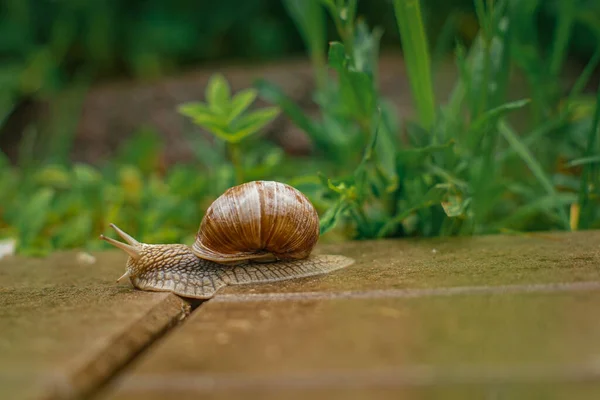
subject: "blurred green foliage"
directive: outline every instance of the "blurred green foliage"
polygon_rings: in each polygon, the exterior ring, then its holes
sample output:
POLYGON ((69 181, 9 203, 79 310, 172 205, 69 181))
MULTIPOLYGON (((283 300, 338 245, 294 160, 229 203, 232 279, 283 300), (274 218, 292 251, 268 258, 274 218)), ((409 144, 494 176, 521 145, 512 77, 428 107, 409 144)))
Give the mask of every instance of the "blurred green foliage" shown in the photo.
MULTIPOLYGON (((322 36, 334 41, 341 20, 335 18, 328 20, 306 19, 310 23, 297 25, 301 12, 310 12, 312 2, 271 0, 224 0, 217 2, 202 0, 181 0, 166 2, 161 0, 101 1, 75 0, 0 0, 0 124, 20 100, 31 96, 45 98, 64 88, 83 75, 99 79, 126 76, 141 78, 155 78, 204 61, 231 59, 256 60, 284 56, 308 49, 322 58, 326 50, 322 36), (317 37, 313 41, 307 35, 317 37)), ((521 42, 531 51, 544 51, 551 46, 564 46, 554 35, 566 30, 574 39, 569 43, 571 52, 588 58, 595 48, 595 36, 600 28, 600 2, 593 0, 562 1, 558 0, 526 0, 513 3, 524 10, 519 25, 528 40, 521 42), (557 17, 561 25, 556 29, 557 17)), ((430 43, 436 46, 434 58, 452 48, 454 37, 471 40, 477 30, 476 12, 473 0, 421 0, 423 15, 430 43)), ((357 2, 357 12, 385 33, 381 44, 394 48, 398 48, 399 38, 394 15, 390 11, 393 0, 357 2)), ((552 66, 559 66, 562 53, 557 51, 552 66)), ((562 41, 568 36, 561 33, 562 41)))
MULTIPOLYGON (((81 247, 89 249, 107 248, 96 236, 113 221, 143 242, 192 242, 205 209, 223 190, 244 180, 271 179, 289 183, 307 194, 320 212, 322 233, 334 231, 355 239, 410 236, 466 235, 513 231, 600 228, 600 120, 600 96, 582 93, 600 59, 600 33, 597 2, 580 0, 573 3, 509 0, 490 1, 476 0, 472 4, 479 30, 469 43, 448 40, 461 25, 440 27, 438 41, 431 40, 432 30, 426 27, 432 18, 418 1, 396 0, 380 3, 393 18, 395 33, 371 25, 359 16, 359 0, 280 0, 310 57, 318 84, 313 99, 319 107, 318 117, 310 117, 269 80, 258 80, 254 87, 232 94, 227 81, 216 73, 206 90, 205 99, 179 106, 180 114, 213 134, 214 140, 199 139, 191 141, 199 163, 164 169, 160 163, 160 135, 143 130, 122 149, 120 155, 102 168, 70 164, 66 159, 40 165, 30 158, 29 134, 23 142, 19 166, 10 166, 0 153, 0 236, 15 236, 22 254, 43 254, 54 249, 81 247), (414 119, 401 121, 391 103, 380 95, 377 75, 380 46, 388 34, 399 34, 416 112, 414 119), (310 137, 315 151, 309 158, 293 158, 260 137, 260 129, 280 112, 287 116, 310 137), (565 93, 559 79, 574 32, 584 25, 593 53, 577 82, 565 93), (431 82, 437 57, 443 45, 453 47, 459 75, 448 102, 434 98, 431 82), (528 79, 529 97, 510 101, 507 96, 509 75, 517 67, 528 79), (543 38, 538 38, 537 19, 541 10, 553 9, 556 20, 543 38), (517 132, 507 116, 518 110, 527 114, 525 131, 517 132), (249 110, 257 96, 272 104, 268 108, 249 110), (328 42, 327 27, 331 26, 336 38, 328 42)), ((202 47, 199 31, 210 30, 190 15, 188 30, 166 24, 164 14, 141 14, 147 30, 143 36, 120 32, 118 23, 112 30, 98 21, 85 24, 87 30, 96 23, 103 34, 119 34, 121 48, 104 43, 106 60, 127 59, 145 68, 167 63, 188 51, 206 55, 196 47, 183 49, 169 43, 177 35, 191 35, 189 42, 202 47)), ((21 91, 39 89, 51 71, 26 64, 6 73, 28 78, 9 80, 21 91)), ((52 45, 39 47, 35 57, 22 59, 47 61, 74 50, 60 28, 50 36, 52 45)), ((12 20, 17 15, 30 16, 29 2, 8 1, 12 20)), ((220 15, 219 8, 209 11, 222 30, 236 15, 220 15)), ((65 3, 95 19, 90 3, 73 1, 65 3)), ((150 1, 142 4, 170 14, 162 3, 150 1)), ((107 11, 121 3, 104 2, 107 11)))

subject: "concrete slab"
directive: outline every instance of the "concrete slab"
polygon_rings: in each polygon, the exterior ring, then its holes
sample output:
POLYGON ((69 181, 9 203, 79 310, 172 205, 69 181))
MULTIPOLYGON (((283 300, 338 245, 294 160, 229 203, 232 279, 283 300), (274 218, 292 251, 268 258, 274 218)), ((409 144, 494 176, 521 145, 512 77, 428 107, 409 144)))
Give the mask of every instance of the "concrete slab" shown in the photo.
POLYGON ((551 233, 520 235, 494 235, 477 237, 365 241, 352 243, 324 244, 317 248, 316 253, 342 254, 356 259, 356 264, 330 274, 294 280, 248 286, 232 286, 222 289, 218 294, 265 294, 357 291, 471 286, 541 284, 565 282, 600 281, 600 230, 569 233, 551 233))
POLYGON ((446 298, 433 298, 358 300, 318 300, 205 304, 159 346, 143 356, 135 368, 117 380, 106 399, 145 398, 161 395, 218 398, 227 393, 232 398, 242 395, 258 398, 265 393, 293 394, 306 393, 311 389, 338 397, 352 387, 368 396, 370 389, 387 390, 396 397, 403 392, 422 395, 446 387, 460 394, 467 389, 489 393, 495 390, 538 394, 549 390, 543 386, 549 384, 564 392, 575 383, 595 382, 594 391, 600 395, 600 319, 590 316, 600 305, 600 291, 569 293, 484 294, 446 298))
POLYGON ((115 280, 123 270, 124 257, 116 252, 97 255, 97 261, 92 264, 85 261, 90 257, 81 257, 75 252, 63 252, 44 258, 6 257, 0 263, 0 399, 49 399, 78 397, 92 391, 130 361, 132 357, 188 313, 189 305, 176 296, 165 293, 136 292, 126 285, 116 285, 115 280))
POLYGON ((246 398, 357 398, 493 398, 588 398, 600 398, 600 320, 594 316, 600 305, 600 231, 569 234, 551 234, 520 237, 508 236, 420 241, 382 241, 323 246, 319 250, 357 257, 357 264, 325 276, 265 285, 230 287, 199 307, 184 325, 173 330, 168 338, 140 357, 135 366, 115 380, 100 397, 107 399, 209 398, 213 399, 246 398))
POLYGON ((440 400, 495 399, 526 400, 536 399, 553 400, 595 400, 599 398, 600 392, 600 385, 594 384, 579 384, 565 385, 550 383, 537 384, 487 385, 442 385, 435 387, 391 387, 384 385, 377 385, 358 387, 346 381, 343 385, 333 388, 295 387, 291 389, 279 386, 242 391, 234 388, 226 390, 217 389, 209 393, 200 393, 187 391, 174 388, 167 392, 160 390, 151 392, 145 390, 143 397, 129 392, 125 393, 119 393, 111 398, 120 400, 133 399, 157 400, 175 398, 179 400, 195 400, 200 398, 210 400, 226 400, 242 398, 246 400, 303 400, 307 399, 380 400, 395 400, 399 399, 424 400, 440 400))

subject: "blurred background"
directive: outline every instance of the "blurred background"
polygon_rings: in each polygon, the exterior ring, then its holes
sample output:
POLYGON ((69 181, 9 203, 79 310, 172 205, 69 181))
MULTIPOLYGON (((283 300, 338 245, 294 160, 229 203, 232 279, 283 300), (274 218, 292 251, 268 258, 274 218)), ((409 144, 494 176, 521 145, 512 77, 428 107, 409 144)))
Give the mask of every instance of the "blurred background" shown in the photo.
MULTIPOLYGON (((47 112, 61 114, 60 129, 37 124, 43 135, 62 136, 56 140, 66 147, 70 141, 63 136, 102 136, 106 141, 99 146, 111 149, 134 130, 146 125, 142 119, 165 111, 160 100, 146 97, 171 95, 182 99, 200 97, 206 83, 203 77, 189 76, 187 83, 175 88, 183 93, 165 94, 158 85, 198 69, 216 71, 226 65, 251 66, 267 62, 306 59, 306 46, 282 0, 224 0, 219 2, 190 0, 98 1, 70 0, 1 0, 0 7, 0 147, 14 161, 25 130, 45 118, 58 117, 47 112), (133 82, 152 84, 156 92, 137 93, 131 102, 155 102, 142 110, 135 108, 128 111, 142 113, 144 117, 130 116, 131 121, 117 121, 124 126, 109 125, 106 120, 112 118, 119 99, 104 99, 114 104, 102 104, 102 99, 92 97, 86 98, 86 94, 108 95, 94 90, 111 83, 128 84, 133 82), (56 103, 57 97, 74 88, 80 89, 62 111, 56 103), (93 121, 80 121, 82 112, 93 121), (90 107, 80 110, 86 100, 90 107)), ((438 56, 452 54, 456 39, 470 45, 479 28, 473 0, 424 1, 422 9, 430 44, 438 56)), ((568 49, 569 66, 573 75, 589 60, 597 43, 596 32, 600 23, 600 2, 579 0, 568 49)), ((372 27, 382 27, 381 52, 401 53, 401 45, 391 0, 358 1, 358 15, 372 27)), ((539 4, 536 14, 536 35, 541 51, 548 51, 552 45, 557 14, 561 9, 558 1, 534 1, 521 3, 539 4)), ((311 83, 312 76, 299 78, 304 82, 285 82, 295 77, 294 73, 282 78, 290 90, 311 83)), ((77 154, 77 148, 54 150, 72 154, 84 161, 97 161, 98 154, 77 154)), ((251 85, 253 77, 266 76, 271 70, 260 72, 251 70, 241 84, 251 85)), ((334 40, 337 36, 333 22, 327 19, 327 40, 334 40)), ((274 72, 280 74, 290 67, 286 63, 274 72)))
MULTIPOLYGON (((110 218, 127 220, 132 232, 147 240, 187 240, 194 232, 181 233, 198 223, 207 204, 230 183, 227 170, 213 169, 196 183, 189 182, 194 173, 218 164, 206 150, 204 142, 195 142, 199 130, 176 110, 183 103, 203 100, 210 77, 217 72, 225 76, 234 92, 252 86, 258 78, 277 83, 309 116, 318 111, 314 101, 315 76, 307 44, 290 11, 290 2, 279 0, 222 0, 218 2, 198 0, 100 0, 0 0, 0 166, 4 173, 0 191, 0 235, 18 238, 23 253, 38 254, 50 249, 83 246, 101 249, 103 244, 92 242, 110 218), (152 175, 180 194, 156 207, 159 189, 152 187, 152 175), (77 179, 94 183, 84 189, 71 187, 77 179), (123 213, 146 212, 147 223, 123 213), (146 194, 137 199, 133 193, 143 187, 146 194), (203 202, 181 202, 186 196, 203 202), (78 168, 74 179, 70 171, 74 164, 78 168), (183 210, 180 216, 172 217, 174 209, 183 210)), ((529 39, 518 43, 526 56, 518 58, 524 78, 517 77, 511 88, 518 98, 529 95, 533 77, 525 65, 549 66, 540 55, 556 50, 558 37, 567 39, 560 58, 558 97, 568 92, 597 50, 600 27, 600 1, 579 0, 566 7, 562 1, 512 1, 514 16, 522 8, 521 34, 529 39), (560 19, 568 11, 569 19, 560 19)), ((432 58, 435 91, 444 102, 458 77, 455 53, 457 42, 469 48, 481 28, 475 0, 422 0, 421 10, 432 58)), ((399 118, 410 117, 414 111, 393 0, 357 1, 357 19, 364 20, 370 29, 381 28, 379 74, 381 92, 397 106, 399 118)), ((245 178, 269 176, 269 168, 277 168, 282 156, 310 157, 314 145, 301 128, 282 113, 259 133, 266 142, 256 152, 270 157, 245 178)), ((599 80, 599 72, 594 66, 581 93, 595 94, 599 80)), ((340 40, 333 19, 323 17, 326 41, 340 40)), ((514 229, 555 227, 552 222, 515 225, 514 229)), ((316 197, 315 201, 323 212, 329 207, 316 197)), ((261 96, 258 105, 269 103, 261 96)), ((289 171, 298 167, 290 161, 289 171)))

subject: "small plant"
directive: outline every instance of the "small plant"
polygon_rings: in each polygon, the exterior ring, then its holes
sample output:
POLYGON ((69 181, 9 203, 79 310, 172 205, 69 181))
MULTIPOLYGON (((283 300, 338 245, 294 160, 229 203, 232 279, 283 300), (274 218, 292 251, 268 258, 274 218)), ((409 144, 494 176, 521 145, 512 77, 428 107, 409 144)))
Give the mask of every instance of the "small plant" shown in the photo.
POLYGON ((229 150, 230 161, 235 167, 237 184, 245 181, 244 167, 241 159, 242 155, 241 143, 246 138, 256 133, 276 118, 279 113, 278 107, 267 107, 252 111, 247 111, 257 97, 257 90, 252 88, 243 90, 232 97, 229 84, 221 74, 215 74, 210 80, 207 86, 205 95, 207 103, 197 102, 183 104, 179 108, 180 113, 190 118, 193 122, 227 143, 229 150))

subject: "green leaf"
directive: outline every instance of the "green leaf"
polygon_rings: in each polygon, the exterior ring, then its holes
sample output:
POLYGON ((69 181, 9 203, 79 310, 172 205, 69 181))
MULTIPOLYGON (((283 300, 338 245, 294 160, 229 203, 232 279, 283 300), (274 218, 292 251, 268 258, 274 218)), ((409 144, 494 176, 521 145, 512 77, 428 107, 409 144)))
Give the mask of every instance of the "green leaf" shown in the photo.
POLYGON ((355 178, 358 190, 361 196, 364 195, 367 177, 367 173, 366 168, 367 164, 372 160, 374 151, 379 138, 380 126, 380 117, 379 117, 376 125, 371 135, 370 141, 364 151, 363 157, 361 161, 355 170, 353 174, 355 178))
POLYGON ((324 214, 320 221, 320 235, 322 235, 334 228, 337 224, 341 218, 343 214, 349 206, 343 199, 339 199, 334 206, 329 208, 324 214))
POLYGON ((371 116, 375 108, 376 97, 373 82, 373 77, 368 73, 351 69, 350 68, 344 46, 338 42, 332 42, 329 49, 328 56, 329 65, 338 72, 339 86, 339 96, 342 113, 351 118, 367 121, 371 116))
POLYGON ((347 192, 349 188, 353 188, 355 184, 355 179, 354 175, 349 175, 339 178, 329 178, 325 176, 322 172, 317 172, 317 176, 323 187, 338 194, 343 195, 347 192))
POLYGON ((220 124, 207 122, 203 122, 202 127, 207 130, 211 133, 218 138, 230 143, 232 135, 229 129, 225 128, 220 124))
MULTIPOLYGON (((513 23, 509 23, 503 16, 506 2, 499 2, 493 8, 489 8, 486 12, 480 9, 479 17, 480 23, 484 24, 481 35, 477 37, 471 51, 471 103, 473 115, 478 116, 501 103, 505 94, 510 68, 510 48, 513 23)), ((484 1, 477 1, 475 5, 481 5, 484 1)))
POLYGON ((329 66, 338 71, 340 71, 345 68, 347 63, 347 59, 345 49, 343 44, 339 42, 335 41, 330 43, 328 54, 328 62, 329 66))
POLYGON ((319 181, 323 187, 329 189, 329 185, 330 179, 324 174, 320 171, 319 170, 316 174, 317 177, 319 181))
POLYGON ((353 46, 353 65, 358 71, 367 73, 370 76, 376 76, 378 72, 379 43, 383 34, 383 29, 376 27, 370 32, 367 25, 363 20, 358 20, 355 29, 355 38, 353 46))
POLYGON ((569 94, 569 103, 581 94, 581 93, 585 88, 588 82, 593 75, 600 62, 600 42, 596 42, 598 43, 594 52, 590 58, 587 64, 573 85, 569 94))
POLYGON ((354 71, 342 71, 340 74, 340 95, 345 113, 350 116, 360 120, 368 120, 371 116, 375 108, 375 104, 376 98, 371 77, 365 73, 354 71))
MULTIPOLYGON (((529 133, 522 135, 524 144, 529 147, 536 145, 538 143, 553 132, 559 131, 567 126, 566 118, 562 117, 553 118, 537 126, 529 133)), ((509 147, 498 154, 496 158, 498 163, 515 154, 513 148, 509 147)))
POLYGON ((393 0, 395 15, 400 37, 412 94, 421 125, 428 129, 432 126, 435 119, 435 99, 433 89, 431 72, 429 48, 426 31, 421 13, 421 6, 420 1, 393 0))
POLYGON ((197 116, 193 118, 193 122, 198 126, 203 127, 215 125, 219 126, 224 129, 228 124, 228 119, 226 115, 210 114, 203 114, 197 116))
POLYGON ((563 208, 575 203, 578 200, 576 194, 572 193, 560 193, 534 198, 531 202, 519 207, 508 216, 494 223, 490 226, 490 229, 495 230, 500 230, 515 226, 531 218, 539 218, 538 214, 548 215, 553 217, 556 213, 554 210, 563 208))
POLYGON ((499 106, 486 111, 481 115, 472 123, 471 128, 472 131, 478 131, 482 129, 487 123, 495 121, 498 118, 503 116, 507 113, 511 111, 519 109, 530 103, 532 101, 529 99, 524 99, 506 103, 499 106))
POLYGON ((217 114, 226 115, 230 106, 230 88, 229 84, 222 74, 214 74, 209 81, 207 86, 205 95, 207 99, 210 110, 217 114))
POLYGON ((320 0, 318 1, 324 5, 324 6, 329 7, 332 9, 335 9, 336 7, 334 1, 335 0, 320 0))
POLYGON ((557 3, 558 9, 556 14, 557 20, 557 26, 556 26, 552 49, 549 59, 549 69, 551 76, 559 77, 566 55, 569 49, 570 39, 572 32, 577 9, 578 9, 577 2, 563 1, 557 3))
POLYGON ((353 186, 349 185, 345 182, 342 181, 338 183, 334 183, 332 179, 328 179, 327 182, 327 187, 331 190, 341 195, 343 195, 347 193, 353 186))
POLYGON ((426 194, 421 198, 414 205, 409 207, 389 220, 385 225, 381 227, 376 236, 379 238, 383 238, 395 230, 397 226, 403 222, 406 218, 415 212, 420 209, 427 208, 441 203, 448 191, 448 185, 438 184, 430 188, 426 194))
POLYGON ((189 102, 180 105, 177 109, 179 113, 190 118, 194 119, 203 117, 207 115, 212 115, 212 111, 205 103, 199 102, 189 102))
POLYGON ((432 145, 424 147, 418 148, 406 149, 402 149, 398 150, 397 155, 399 162, 403 164, 412 165, 419 165, 423 163, 424 159, 433 153, 445 150, 451 147, 455 144, 455 140, 451 139, 447 143, 439 145, 432 145))
POLYGON ((257 96, 258 92, 257 90, 252 88, 248 88, 237 93, 233 98, 231 104, 231 108, 227 120, 227 124, 229 124, 236 118, 246 110, 255 100, 257 96))
POLYGON ((228 135, 227 140, 232 143, 236 143, 248 136, 253 134, 265 126, 276 118, 280 111, 278 107, 268 107, 254 111, 237 120, 231 128, 232 134, 228 135))
POLYGON ((395 106, 390 103, 384 102, 381 105, 381 123, 379 137, 378 137, 375 150, 377 157, 377 163, 379 172, 383 174, 388 182, 386 189, 387 192, 393 192, 399 186, 399 181, 397 171, 397 147, 395 134, 398 130, 398 123, 395 119, 394 113, 396 112, 395 106))
POLYGON ((454 195, 450 195, 452 196, 448 196, 447 200, 442 202, 441 204, 444 211, 448 217, 456 217, 463 216, 471 202, 471 197, 464 199, 460 196, 454 195))
POLYGON ((600 155, 595 155, 597 156, 593 156, 580 158, 573 160, 566 164, 567 167, 572 167, 582 165, 592 164, 596 163, 600 163, 600 155))
POLYGON ((425 167, 427 172, 428 172, 435 176, 442 178, 445 182, 456 186, 462 190, 467 190, 469 186, 467 182, 457 177, 450 172, 432 163, 426 163, 425 167))
MULTIPOLYGON (((579 225, 580 229, 584 229, 590 226, 591 222, 597 214, 597 206, 590 204, 591 196, 589 192, 591 187, 596 187, 592 190, 597 190, 597 184, 600 180, 600 168, 594 163, 587 163, 583 168, 581 179, 578 204, 580 209, 580 219, 581 223, 579 225)), ((596 97, 594 114, 592 122, 588 129, 588 135, 585 148, 584 156, 588 158, 597 152, 598 148, 596 142, 600 137, 600 86, 597 91, 596 97)))

